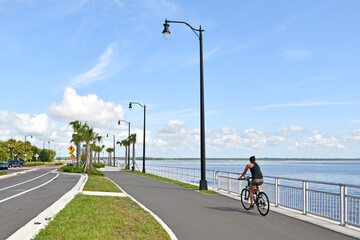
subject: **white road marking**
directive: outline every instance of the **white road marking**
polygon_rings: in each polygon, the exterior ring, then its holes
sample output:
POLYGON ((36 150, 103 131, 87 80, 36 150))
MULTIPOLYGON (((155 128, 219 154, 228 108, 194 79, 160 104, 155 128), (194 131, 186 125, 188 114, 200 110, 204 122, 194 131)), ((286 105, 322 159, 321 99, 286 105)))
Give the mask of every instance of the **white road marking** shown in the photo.
POLYGON ((2 200, 0 200, 0 203, 4 202, 19 196, 34 190, 39 188, 49 183, 55 179, 60 175, 58 173, 55 177, 44 183, 36 187, 32 188, 20 193, 14 195, 10 197, 6 198, 2 200))
POLYGON ((2 191, 16 186, 20 186, 19 185, 27 183, 37 179, 48 174, 52 172, 53 171, 50 171, 44 174, 34 178, 26 181, 24 182, 23 182, 10 186, 0 189, 0 191, 2 191))

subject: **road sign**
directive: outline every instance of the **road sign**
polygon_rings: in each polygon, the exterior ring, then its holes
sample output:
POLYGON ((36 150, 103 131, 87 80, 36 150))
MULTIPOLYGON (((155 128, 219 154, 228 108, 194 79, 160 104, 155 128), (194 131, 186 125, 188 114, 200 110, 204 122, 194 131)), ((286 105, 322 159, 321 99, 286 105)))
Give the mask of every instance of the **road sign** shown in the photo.
POLYGON ((70 157, 72 158, 70 159, 73 159, 75 158, 75 155, 73 154, 72 153, 70 157))
POLYGON ((71 152, 73 152, 75 149, 72 145, 67 149, 71 152))
POLYGON ((37 154, 34 155, 36 159, 38 157, 40 156, 37 154))

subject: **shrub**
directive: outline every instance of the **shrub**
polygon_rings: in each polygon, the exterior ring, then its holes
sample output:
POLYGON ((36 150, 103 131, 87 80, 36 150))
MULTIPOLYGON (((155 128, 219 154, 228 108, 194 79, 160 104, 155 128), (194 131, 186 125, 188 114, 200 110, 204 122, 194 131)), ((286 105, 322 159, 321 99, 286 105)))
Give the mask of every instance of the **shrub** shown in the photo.
POLYGON ((35 163, 37 162, 29 162, 24 165, 29 167, 32 166, 36 166, 43 165, 43 163, 41 162, 35 163))
MULTIPOLYGON (((59 171, 65 172, 78 173, 84 173, 84 169, 83 168, 79 168, 75 166, 71 165, 67 164, 69 165, 64 166, 59 169, 59 171)), ((92 167, 93 168, 88 168, 85 173, 91 175, 104 176, 106 175, 102 172, 97 170, 96 168, 92 167)))
POLYGON ((62 165, 64 164, 60 161, 59 161, 55 162, 56 167, 57 166, 62 165))
POLYGON ((105 167, 105 164, 97 163, 92 163, 92 166, 96 168, 101 168, 105 167))

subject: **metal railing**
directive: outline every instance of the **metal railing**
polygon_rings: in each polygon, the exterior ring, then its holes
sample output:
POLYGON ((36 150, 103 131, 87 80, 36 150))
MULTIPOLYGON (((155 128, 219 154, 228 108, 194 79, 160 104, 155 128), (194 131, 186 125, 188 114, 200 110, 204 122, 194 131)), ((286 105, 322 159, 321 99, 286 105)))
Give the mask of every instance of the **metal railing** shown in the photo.
MULTIPOLYGON (((266 192, 270 200, 276 207, 280 206, 298 211, 305 215, 311 214, 337 221, 343 226, 346 224, 351 225, 356 227, 360 227, 360 186, 348 185, 296 179, 276 177, 264 176, 265 183, 261 187, 262 191, 266 192)), ((240 195, 241 191, 246 185, 246 181, 241 181, 237 180, 241 173, 207 170, 206 172, 208 187, 217 190, 225 191, 230 194, 240 195)), ((164 166, 151 166, 146 167, 146 172, 168 178, 193 184, 199 184, 201 172, 200 169, 176 167, 164 166)))

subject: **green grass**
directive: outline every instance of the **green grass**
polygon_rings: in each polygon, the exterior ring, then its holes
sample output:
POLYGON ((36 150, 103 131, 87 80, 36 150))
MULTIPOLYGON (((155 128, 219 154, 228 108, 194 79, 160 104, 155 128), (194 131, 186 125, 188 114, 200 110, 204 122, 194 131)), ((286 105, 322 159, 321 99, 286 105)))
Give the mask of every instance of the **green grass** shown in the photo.
POLYGON ((108 178, 104 177, 89 175, 88 174, 88 179, 84 187, 84 191, 93 191, 112 192, 121 192, 121 190, 111 181, 108 178))
POLYGON ((5 175, 6 173, 7 172, 1 171, 0 170, 0 175, 5 175))
POLYGON ((117 239, 147 239, 151 240, 160 239, 170 239, 167 233, 153 217, 128 198, 78 195, 61 211, 57 214, 53 221, 49 222, 48 226, 44 229, 36 236, 35 240, 53 239, 60 240, 73 240, 104 239, 108 240, 117 239))
POLYGON ((92 166, 96 168, 101 168, 105 167, 105 164, 99 163, 92 163, 92 166))
MULTIPOLYGON (((199 190, 199 186, 194 185, 178 181, 162 177, 156 175, 145 173, 144 173, 137 171, 134 172, 130 170, 124 170, 124 171, 148 177, 159 180, 167 182, 180 186, 194 190, 199 190)), ((217 192, 210 190, 200 190, 200 192, 208 194, 218 194, 217 192)))

